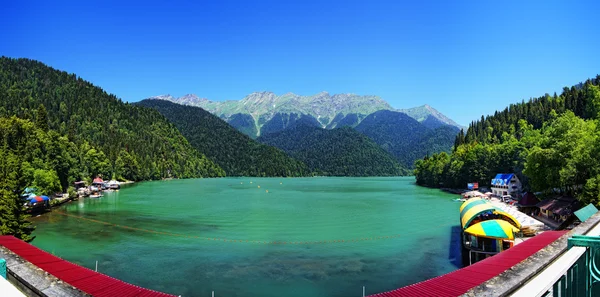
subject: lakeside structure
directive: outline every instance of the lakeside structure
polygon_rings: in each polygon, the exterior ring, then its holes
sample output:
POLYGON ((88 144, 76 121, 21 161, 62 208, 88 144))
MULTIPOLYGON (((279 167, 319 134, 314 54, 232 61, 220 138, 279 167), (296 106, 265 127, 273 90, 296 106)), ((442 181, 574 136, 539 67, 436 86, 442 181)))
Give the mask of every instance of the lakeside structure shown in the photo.
POLYGON ((470 265, 474 263, 513 247, 514 243, 515 235, 519 233, 521 228, 521 223, 512 215, 497 207, 485 199, 476 197, 468 199, 460 207, 460 212, 461 234, 463 250, 463 265, 470 265))
POLYGON ((594 255, 600 245, 600 213, 595 208, 586 216, 581 218, 582 223, 570 231, 546 231, 500 254, 487 258, 468 267, 462 268, 444 275, 386 292, 370 295, 370 297, 419 297, 423 296, 452 297, 458 296, 469 297, 486 297, 509 296, 518 297, 541 296, 600 296, 600 282, 590 282, 597 268, 593 261, 594 255))
POLYGON ((500 197, 505 195, 509 195, 518 199, 521 195, 522 189, 522 184, 517 175, 513 173, 508 174, 497 174, 491 181, 491 188, 493 195, 500 197))

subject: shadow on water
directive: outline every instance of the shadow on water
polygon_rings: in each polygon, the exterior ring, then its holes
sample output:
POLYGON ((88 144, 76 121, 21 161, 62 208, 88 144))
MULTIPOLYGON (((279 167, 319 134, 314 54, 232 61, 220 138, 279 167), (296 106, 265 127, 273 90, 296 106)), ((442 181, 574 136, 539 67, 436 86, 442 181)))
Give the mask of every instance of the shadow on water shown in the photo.
POLYGON ((449 261, 457 268, 462 268, 463 266, 462 260, 461 231, 461 226, 457 225, 450 227, 451 238, 450 236, 449 251, 449 261))

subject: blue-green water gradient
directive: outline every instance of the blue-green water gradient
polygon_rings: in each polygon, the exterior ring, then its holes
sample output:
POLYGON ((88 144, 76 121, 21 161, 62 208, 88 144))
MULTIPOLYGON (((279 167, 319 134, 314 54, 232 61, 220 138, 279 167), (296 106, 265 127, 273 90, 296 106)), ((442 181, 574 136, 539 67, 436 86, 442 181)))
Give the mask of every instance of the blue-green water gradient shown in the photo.
POLYGON ((144 182, 109 193, 100 199, 86 198, 74 201, 33 219, 36 226, 34 245, 72 262, 94 269, 97 260, 100 272, 140 286, 184 296, 210 296, 213 290, 217 296, 361 296, 364 285, 368 294, 386 291, 456 270, 457 245, 452 236, 452 227, 458 225, 458 209, 460 204, 453 201, 454 196, 440 191, 416 186, 412 177, 378 178, 320 178, 241 178, 199 179, 144 182))

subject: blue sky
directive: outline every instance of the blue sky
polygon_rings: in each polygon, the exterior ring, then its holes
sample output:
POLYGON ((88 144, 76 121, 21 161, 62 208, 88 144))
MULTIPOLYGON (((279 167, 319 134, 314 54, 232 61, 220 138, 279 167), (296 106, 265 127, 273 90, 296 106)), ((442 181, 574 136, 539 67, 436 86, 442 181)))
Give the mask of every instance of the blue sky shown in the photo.
POLYGON ((37 59, 55 68, 75 73, 123 99, 132 102, 155 95, 166 94, 177 96, 192 93, 215 101, 237 100, 254 91, 292 92, 303 96, 321 92, 379 95, 397 109, 429 104, 462 125, 515 102, 557 91, 600 74, 600 19, 595 15, 600 9, 599 1, 348 1, 151 1, 122 3, 118 1, 42 1, 10 1, 4 3, 0 26, 0 55, 37 59))

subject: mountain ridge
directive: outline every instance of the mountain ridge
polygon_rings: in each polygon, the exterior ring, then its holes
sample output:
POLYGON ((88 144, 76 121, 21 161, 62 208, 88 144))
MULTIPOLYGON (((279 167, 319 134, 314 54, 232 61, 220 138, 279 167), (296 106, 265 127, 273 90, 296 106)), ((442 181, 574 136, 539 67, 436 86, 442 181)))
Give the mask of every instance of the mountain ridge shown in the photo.
POLYGON ((255 137, 260 135, 262 126, 278 114, 305 114, 315 117, 323 128, 336 128, 334 120, 342 118, 350 114, 355 114, 360 121, 368 115, 380 110, 391 110, 405 113, 419 122, 423 122, 432 117, 444 124, 464 128, 426 103, 421 106, 405 109, 395 109, 387 102, 378 96, 372 95, 360 95, 349 93, 333 94, 323 91, 313 95, 303 96, 288 92, 279 96, 269 91, 251 93, 240 100, 212 101, 193 94, 187 94, 178 98, 168 95, 153 96, 147 99, 156 99, 165 100, 180 104, 200 107, 214 114, 231 123, 232 119, 239 114, 248 114, 254 119, 255 127, 235 127, 241 130, 253 132, 257 134, 248 136, 255 137))

